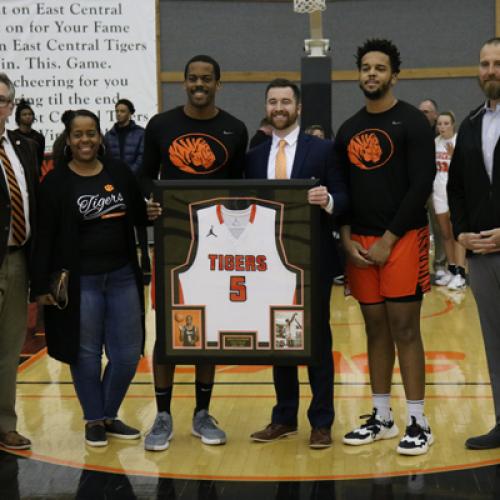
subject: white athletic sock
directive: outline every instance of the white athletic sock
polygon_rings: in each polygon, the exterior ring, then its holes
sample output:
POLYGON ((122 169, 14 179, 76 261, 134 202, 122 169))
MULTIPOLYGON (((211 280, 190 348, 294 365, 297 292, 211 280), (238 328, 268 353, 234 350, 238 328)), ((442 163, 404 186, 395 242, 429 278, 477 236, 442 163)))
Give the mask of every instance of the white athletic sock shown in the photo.
POLYGON ((424 416, 424 400, 407 400, 408 418, 408 425, 412 424, 411 423, 411 418, 413 415, 416 419, 417 424, 421 425, 421 426, 426 428, 427 424, 426 420, 424 416))
POLYGON ((383 421, 390 421, 390 394, 372 394, 373 407, 377 409, 377 412, 383 421))

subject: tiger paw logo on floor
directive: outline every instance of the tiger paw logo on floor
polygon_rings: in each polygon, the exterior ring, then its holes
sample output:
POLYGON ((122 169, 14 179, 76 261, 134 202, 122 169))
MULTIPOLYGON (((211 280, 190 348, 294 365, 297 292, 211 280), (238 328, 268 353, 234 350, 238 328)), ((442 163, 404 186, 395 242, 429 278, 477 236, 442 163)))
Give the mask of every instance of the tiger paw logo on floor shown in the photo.
POLYGON ((212 136, 206 134, 196 133, 190 133, 176 138, 169 147, 169 156, 171 163, 181 170, 190 174, 210 174, 221 168, 227 161, 228 154, 226 148, 219 140, 212 136))
POLYGON ((378 129, 368 129, 360 132, 351 138, 347 148, 349 160, 355 166, 363 170, 370 170, 379 168, 386 164, 392 156, 394 151, 394 146, 390 137, 385 131, 378 129))

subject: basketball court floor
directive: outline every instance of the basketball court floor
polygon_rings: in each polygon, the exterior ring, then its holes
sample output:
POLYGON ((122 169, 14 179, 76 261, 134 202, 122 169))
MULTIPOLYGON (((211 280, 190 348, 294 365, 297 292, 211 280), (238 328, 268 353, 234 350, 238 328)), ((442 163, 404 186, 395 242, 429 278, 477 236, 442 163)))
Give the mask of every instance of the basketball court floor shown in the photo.
MULTIPOLYGON (((309 429, 306 414, 310 393, 305 369, 301 368, 301 404, 298 435, 274 443, 258 444, 250 441, 249 435, 269 423, 274 397, 271 369, 267 366, 219 366, 210 411, 227 433, 229 442, 223 446, 206 446, 190 433, 194 403, 193 366, 178 366, 176 374, 173 404, 174 436, 166 452, 145 452, 142 441, 111 441, 106 449, 96 449, 84 445, 81 411, 66 366, 49 358, 43 349, 20 364, 18 386, 19 430, 33 440, 32 451, 15 453, 0 452, 0 500, 21 499, 258 499, 481 499, 500 498, 500 450, 474 452, 464 448, 466 437, 489 430, 495 421, 484 352, 474 300, 470 291, 452 293, 436 287, 425 298, 422 313, 422 326, 426 352, 427 389, 426 412, 435 436, 435 443, 426 456, 404 457, 396 454, 397 439, 383 441, 364 447, 347 447, 342 444, 342 435, 359 423, 359 416, 371 412, 371 405, 363 325, 358 305, 352 298, 344 298, 342 287, 334 287, 332 298, 332 320, 336 374, 335 391, 336 416, 333 448, 313 451, 308 447, 309 429)), ((150 356, 154 333, 154 311, 148 311, 147 355, 143 360, 121 410, 121 419, 145 432, 153 421, 155 413, 150 356)), ((405 400, 399 372, 396 366, 393 383, 393 408, 399 428, 405 427, 405 400)))

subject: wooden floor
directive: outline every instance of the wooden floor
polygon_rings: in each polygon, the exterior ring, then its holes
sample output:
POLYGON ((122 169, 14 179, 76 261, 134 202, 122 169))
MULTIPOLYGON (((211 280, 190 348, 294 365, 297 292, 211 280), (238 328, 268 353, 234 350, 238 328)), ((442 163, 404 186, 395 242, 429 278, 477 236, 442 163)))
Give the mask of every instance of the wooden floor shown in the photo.
MULTIPOLYGON (((435 436, 435 443, 427 455, 420 457, 403 457, 396 454, 397 439, 378 442, 366 447, 349 447, 342 445, 341 436, 359 422, 359 415, 370 412, 371 408, 364 329, 358 305, 352 298, 344 298, 341 287, 334 287, 332 298, 332 323, 336 366, 334 446, 326 451, 310 450, 307 445, 310 430, 306 414, 310 394, 306 371, 301 367, 301 403, 298 435, 275 443, 259 444, 250 442, 249 435, 269 422, 274 396, 270 366, 221 366, 217 368, 216 383, 210 410, 229 437, 226 446, 205 446, 189 432, 194 404, 193 367, 179 366, 176 373, 173 405, 174 437, 167 452, 144 452, 142 441, 112 441, 106 449, 94 449, 84 445, 81 411, 72 386, 68 367, 49 358, 43 351, 20 366, 18 394, 19 429, 33 440, 33 451, 16 455, 29 458, 24 464, 38 464, 39 484, 46 480, 43 464, 52 464, 71 475, 77 468, 143 478, 170 478, 188 484, 192 481, 222 481, 234 488, 234 496, 200 496, 198 487, 192 498, 245 498, 246 485, 238 490, 237 485, 270 483, 288 484, 323 481, 347 482, 357 488, 367 478, 384 492, 390 478, 411 486, 411 478, 418 476, 413 487, 418 490, 421 479, 427 473, 449 474, 453 471, 476 472, 478 468, 500 464, 500 450, 477 452, 464 449, 464 440, 471 435, 487 431, 494 423, 493 408, 484 352, 474 300, 470 291, 451 293, 437 287, 425 297, 422 315, 422 324, 427 364, 426 412, 435 436)), ((122 408, 121 417, 128 423, 146 431, 153 421, 155 413, 150 358, 146 357, 142 362, 122 408)), ((398 367, 395 368, 392 405, 398 426, 403 430, 405 423, 405 400, 398 367)), ((65 498, 64 481, 47 487, 52 490, 33 498, 65 498)), ((134 493, 130 498, 191 498, 187 496, 159 496, 157 482, 153 492, 134 493)), ((151 352, 154 333, 154 313, 149 311, 147 352, 151 352)), ((470 488, 474 482, 468 481, 468 487, 442 498, 471 498, 470 488)), ((337 485, 337 495, 304 496, 304 498, 358 498, 355 494, 340 497, 337 485)), ((25 484, 32 483, 40 495, 36 478, 31 477, 25 484)), ((26 489, 18 498, 32 498, 26 489)), ((282 498, 303 498, 286 492, 282 498)), ((476 493, 490 493, 479 485, 476 493)), ((397 498, 392 488, 391 495, 376 498, 397 498)), ((457 480, 446 481, 453 490, 457 480)), ((424 498, 441 498, 428 493, 424 498)), ((20 490, 23 484, 22 474, 19 478, 20 490)), ((0 499, 3 482, 0 476, 0 499)))

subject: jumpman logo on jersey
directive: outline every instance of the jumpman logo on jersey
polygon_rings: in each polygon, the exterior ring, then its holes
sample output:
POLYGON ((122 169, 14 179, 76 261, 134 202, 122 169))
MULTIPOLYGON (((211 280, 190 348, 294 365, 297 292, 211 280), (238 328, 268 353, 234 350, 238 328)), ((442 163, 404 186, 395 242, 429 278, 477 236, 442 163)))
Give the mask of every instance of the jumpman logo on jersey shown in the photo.
POLYGON ((210 229, 206 236, 207 237, 211 236, 218 237, 215 233, 213 228, 215 227, 212 224, 210 228, 210 229))

